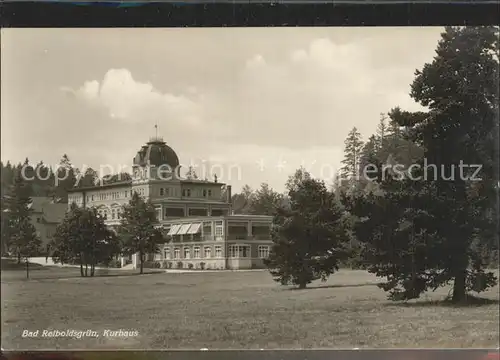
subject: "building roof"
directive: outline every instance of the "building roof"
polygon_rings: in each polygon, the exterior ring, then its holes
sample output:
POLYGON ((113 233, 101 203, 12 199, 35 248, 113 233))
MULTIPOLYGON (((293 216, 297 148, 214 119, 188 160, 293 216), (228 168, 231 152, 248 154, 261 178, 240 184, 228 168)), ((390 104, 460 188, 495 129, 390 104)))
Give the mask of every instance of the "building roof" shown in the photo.
POLYGON ((49 223, 59 223, 63 220, 67 210, 67 203, 54 203, 51 197, 31 197, 32 201, 30 207, 34 213, 39 213, 43 215, 44 222, 49 223))
POLYGON ((53 202, 52 198, 48 197, 31 197, 31 203, 27 206, 35 213, 42 213, 44 204, 50 203, 53 202))
POLYGON ((131 186, 132 182, 131 180, 125 180, 127 181, 123 181, 106 184, 93 186, 83 187, 77 187, 69 189, 68 192, 75 192, 92 191, 104 189, 106 189, 118 187, 127 187, 131 186))
POLYGON ((67 204, 61 203, 47 203, 49 204, 44 204, 43 209, 43 217, 45 222, 48 223, 61 223, 63 220, 68 209, 67 204))
POLYGON ((163 165, 169 165, 172 170, 175 170, 179 165, 179 159, 177 155, 174 150, 165 143, 162 138, 158 137, 152 137, 150 141, 143 145, 136 155, 133 160, 133 164, 139 166, 144 166, 148 165, 150 166, 159 167, 163 165))

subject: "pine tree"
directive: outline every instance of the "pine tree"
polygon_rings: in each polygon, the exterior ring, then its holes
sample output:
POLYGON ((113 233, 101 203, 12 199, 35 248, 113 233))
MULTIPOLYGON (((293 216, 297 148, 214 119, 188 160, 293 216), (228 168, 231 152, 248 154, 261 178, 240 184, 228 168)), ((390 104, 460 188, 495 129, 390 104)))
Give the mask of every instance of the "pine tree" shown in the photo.
POLYGON ((281 205, 282 201, 282 194, 279 193, 270 188, 267 183, 262 183, 260 189, 256 191, 253 195, 252 202, 251 202, 247 213, 251 214, 264 215, 268 215, 273 216, 277 208, 281 205))
POLYGON ((378 149, 383 148, 388 131, 387 122, 387 118, 386 114, 382 113, 381 112, 379 123, 377 127, 376 140, 376 144, 378 149))
POLYGON ((122 242, 123 255, 130 255, 138 253, 140 258, 140 273, 143 274, 143 270, 145 255, 151 253, 157 253, 160 244, 166 242, 161 230, 154 228, 158 221, 155 208, 150 202, 146 202, 135 192, 132 198, 128 204, 123 206, 121 221, 118 232, 122 242))
POLYGON ((345 141, 344 158, 342 161, 343 166, 341 170, 342 179, 348 179, 350 184, 350 185, 354 185, 356 181, 359 177, 359 166, 361 154, 363 147, 363 142, 361 139, 361 135, 355 126, 349 133, 345 141))
POLYGON ((325 280, 338 269, 340 263, 348 258, 349 254, 348 246, 349 238, 343 222, 343 214, 332 193, 328 192, 324 183, 306 176, 300 183, 296 179, 302 178, 302 174, 297 172, 290 182, 289 198, 290 204, 289 208, 278 208, 273 220, 272 231, 271 230, 273 245, 269 257, 265 262, 275 280, 283 285, 292 284, 304 288, 315 279, 325 280))
POLYGON ((24 178, 20 170, 14 178, 14 183, 9 189, 7 193, 4 197, 4 211, 7 215, 5 223, 7 227, 3 235, 5 243, 4 247, 8 249, 9 253, 16 255, 19 263, 24 259, 27 267, 27 277, 29 277, 29 258, 37 253, 41 244, 34 227, 31 223, 31 206, 32 200, 30 196, 30 186, 24 178))
POLYGON ((56 180, 54 192, 54 197, 57 202, 68 203, 68 191, 77 185, 77 179, 79 175, 79 171, 72 164, 68 156, 65 153, 60 161, 59 166, 55 174, 56 180))
POLYGON ((442 35, 433 62, 425 65, 422 71, 417 71, 412 87, 411 95, 416 101, 429 108, 428 112, 407 112, 396 109, 390 114, 395 128, 401 130, 400 135, 424 149, 427 164, 435 165, 438 173, 423 171, 424 161, 411 174, 413 178, 394 179, 390 177, 380 183, 384 191, 384 196, 359 197, 345 202, 361 220, 355 225, 357 234, 367 245, 365 255, 370 263, 370 272, 389 278, 383 289, 390 291, 393 299, 414 299, 427 289, 434 289, 453 281, 452 302, 466 301, 468 291, 480 292, 495 284, 495 276, 485 270, 484 239, 498 234, 498 161, 497 157, 498 127, 498 29, 491 27, 447 28, 442 35), (470 177, 475 169, 465 168, 465 177, 457 171, 460 163, 482 165, 481 181, 472 181, 470 177), (455 175, 450 177, 453 167, 455 175))

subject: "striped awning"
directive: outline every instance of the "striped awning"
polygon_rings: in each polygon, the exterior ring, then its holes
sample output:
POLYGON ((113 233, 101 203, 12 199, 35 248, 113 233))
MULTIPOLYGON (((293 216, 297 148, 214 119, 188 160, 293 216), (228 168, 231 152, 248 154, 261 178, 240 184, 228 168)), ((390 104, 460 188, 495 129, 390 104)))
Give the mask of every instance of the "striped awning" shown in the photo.
POLYGON ((181 226, 181 225, 176 224, 178 225, 172 225, 168 233, 166 234, 169 236, 176 235, 179 230, 181 226))
POLYGON ((190 223, 186 224, 183 224, 175 235, 183 235, 187 234, 187 232, 192 224, 190 223))
POLYGON ((201 223, 193 223, 191 225, 186 233, 187 234, 195 234, 200 232, 201 230, 201 223))

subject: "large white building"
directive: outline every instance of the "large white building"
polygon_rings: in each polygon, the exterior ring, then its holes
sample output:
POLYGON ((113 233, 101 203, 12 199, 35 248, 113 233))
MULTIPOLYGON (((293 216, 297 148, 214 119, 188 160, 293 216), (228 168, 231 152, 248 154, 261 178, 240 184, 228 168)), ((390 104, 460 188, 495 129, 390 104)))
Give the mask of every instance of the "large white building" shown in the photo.
MULTIPOLYGON (((133 160, 133 169, 132 180, 92 187, 71 189, 69 196, 69 204, 73 203, 85 207, 95 207, 105 218, 106 224, 111 227, 119 225, 120 210, 123 204, 128 203, 134 191, 154 204, 160 225, 164 230, 168 242, 163 245, 159 254, 152 254, 147 257, 147 261, 157 261, 166 262, 166 266, 174 268, 189 268, 246 269, 263 267, 263 259, 268 256, 271 244, 270 233, 271 217, 263 215, 233 215, 231 205, 231 186, 215 181, 184 179, 179 175, 180 165, 178 155, 160 138, 154 137, 139 150, 133 160)), ((138 259, 136 255, 122 259, 122 266, 138 267, 138 259)))

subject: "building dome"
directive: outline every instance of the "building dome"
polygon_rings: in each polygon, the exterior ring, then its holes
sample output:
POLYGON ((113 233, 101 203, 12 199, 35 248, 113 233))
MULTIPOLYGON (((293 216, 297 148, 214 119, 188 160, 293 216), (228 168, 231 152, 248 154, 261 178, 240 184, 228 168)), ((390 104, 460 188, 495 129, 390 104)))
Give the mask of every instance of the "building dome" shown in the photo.
POLYGON ((165 143, 162 138, 158 137, 150 138, 150 141, 139 150, 133 160, 133 166, 144 166, 148 165, 156 167, 160 167, 162 165, 169 165, 173 170, 179 166, 179 160, 177 155, 174 150, 165 143))

